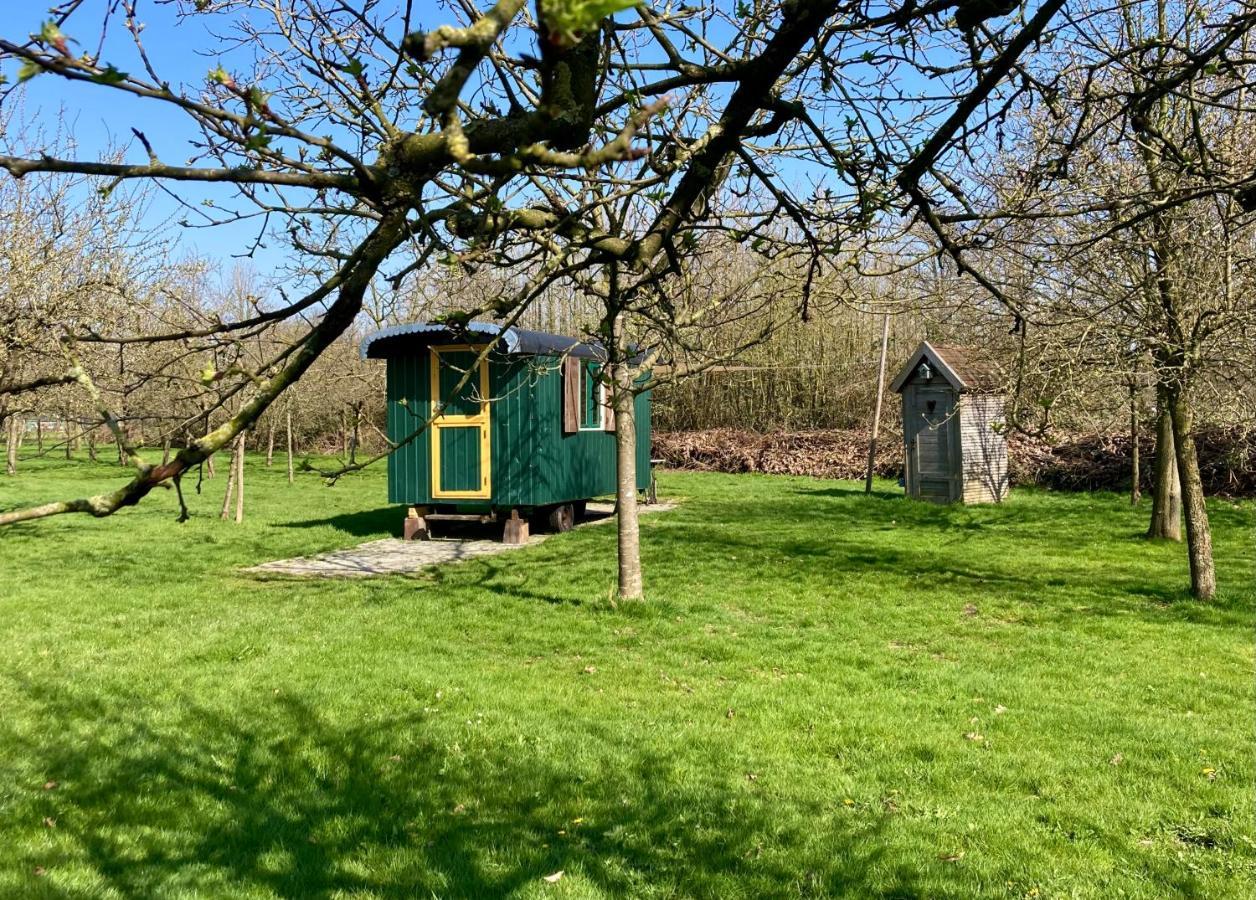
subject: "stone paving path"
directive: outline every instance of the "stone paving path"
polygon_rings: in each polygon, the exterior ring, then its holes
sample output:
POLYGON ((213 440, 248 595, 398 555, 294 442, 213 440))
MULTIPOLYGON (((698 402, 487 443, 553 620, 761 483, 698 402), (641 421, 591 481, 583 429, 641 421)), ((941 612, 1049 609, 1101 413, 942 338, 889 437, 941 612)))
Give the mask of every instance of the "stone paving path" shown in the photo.
MULTIPOLYGON (((358 546, 317 555, 269 562, 243 570, 252 574, 300 577, 366 577, 379 575, 412 573, 428 566, 456 562, 480 556, 516 550, 545 541, 548 535, 532 535, 527 544, 509 545, 500 542, 501 525, 487 525, 475 530, 481 534, 493 534, 499 537, 439 537, 439 530, 444 523, 436 521, 438 536, 426 541, 406 541, 396 538, 369 541, 358 546)), ((576 526, 584 527, 613 520, 614 505, 610 503, 589 503, 585 519, 576 526)), ((674 502, 640 506, 642 515, 666 511, 675 508, 674 502)))

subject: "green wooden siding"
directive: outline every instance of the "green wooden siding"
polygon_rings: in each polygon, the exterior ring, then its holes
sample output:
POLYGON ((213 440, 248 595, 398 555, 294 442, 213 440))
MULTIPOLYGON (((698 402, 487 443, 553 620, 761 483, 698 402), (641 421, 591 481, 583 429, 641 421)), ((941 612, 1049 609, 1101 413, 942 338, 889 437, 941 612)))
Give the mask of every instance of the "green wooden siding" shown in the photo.
MULTIPOLYGON (((491 497, 487 500, 440 501, 432 498, 430 436, 428 432, 393 453, 389 459, 389 500, 394 503, 417 504, 451 503, 465 508, 546 506, 615 492, 615 434, 610 432, 584 431, 567 435, 562 434, 562 380, 557 357, 511 357, 490 361, 491 431, 491 497)), ((394 441, 400 441, 425 421, 431 410, 428 352, 425 348, 412 355, 387 359, 388 435, 394 441)), ((651 405, 648 393, 636 397, 638 489, 645 489, 649 482, 651 405)), ((475 490, 479 484, 478 454, 473 465, 470 454, 448 464, 466 468, 457 472, 446 466, 446 445, 442 443, 442 478, 446 490, 475 490)), ((451 373, 450 387, 461 373, 451 373)), ((453 430, 445 426, 442 435, 453 430)))
MULTIPOLYGON (((420 355, 387 359, 387 430, 390 440, 397 442, 405 440, 428 419, 431 413, 428 355, 425 349, 420 355)), ((388 457, 389 485, 389 501, 396 503, 422 503, 430 501, 431 492, 429 435, 425 432, 396 450, 388 457)))

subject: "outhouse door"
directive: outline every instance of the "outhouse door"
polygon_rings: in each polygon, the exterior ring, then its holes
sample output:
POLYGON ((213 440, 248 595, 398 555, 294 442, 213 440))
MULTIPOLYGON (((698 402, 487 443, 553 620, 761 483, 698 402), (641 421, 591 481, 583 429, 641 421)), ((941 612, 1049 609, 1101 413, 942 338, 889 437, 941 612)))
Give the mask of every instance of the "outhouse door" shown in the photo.
POLYGON ((491 440, 488 360, 477 362, 478 350, 465 346, 439 346, 431 348, 430 369, 431 395, 434 404, 445 404, 430 426, 432 494, 433 499, 489 499, 491 495, 491 440), (472 375, 458 388, 469 370, 472 375))
POLYGON ((914 436, 912 441, 913 467, 917 483, 914 495, 922 499, 937 502, 951 502, 959 498, 960 484, 960 450, 958 442, 959 433, 955 394, 948 389, 936 389, 917 386, 914 396, 914 436))

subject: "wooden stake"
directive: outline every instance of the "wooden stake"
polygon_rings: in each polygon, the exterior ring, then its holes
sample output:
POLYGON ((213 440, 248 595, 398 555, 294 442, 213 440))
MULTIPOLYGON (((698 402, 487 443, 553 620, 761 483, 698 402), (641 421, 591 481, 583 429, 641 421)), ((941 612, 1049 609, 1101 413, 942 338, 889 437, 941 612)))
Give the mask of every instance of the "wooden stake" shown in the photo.
POLYGON ((1131 380, 1130 387, 1130 403, 1131 451, 1132 455, 1131 464, 1131 490, 1130 499, 1132 505, 1138 505, 1141 499, 1140 445, 1139 447, 1140 430, 1139 415, 1137 400, 1137 385, 1131 380))
POLYGON ((290 407, 286 413, 286 433, 287 455, 287 476, 288 482, 290 485, 294 482, 293 450, 292 413, 290 407))
POLYGON ((871 493, 874 474, 875 460, 883 400, 886 371, 888 343, 889 321, 889 313, 883 316, 880 350, 879 372, 869 447, 867 470, 865 486, 865 493, 871 493))
POLYGON ((236 465, 236 497, 235 520, 237 524, 242 523, 244 514, 244 469, 245 447, 245 437, 243 433, 237 438, 236 465))

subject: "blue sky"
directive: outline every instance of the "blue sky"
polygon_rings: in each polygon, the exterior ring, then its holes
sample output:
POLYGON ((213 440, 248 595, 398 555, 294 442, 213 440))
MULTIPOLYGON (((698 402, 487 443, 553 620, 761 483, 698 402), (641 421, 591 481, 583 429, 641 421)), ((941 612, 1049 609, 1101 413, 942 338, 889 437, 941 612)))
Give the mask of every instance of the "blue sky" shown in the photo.
MULTIPOLYGON (((147 156, 130 129, 143 131, 164 163, 184 164, 193 151, 189 141, 199 135, 188 117, 167 105, 132 98, 103 86, 67 82, 50 75, 40 75, 25 84, 25 117, 50 130, 56 125, 71 133, 78 144, 77 158, 95 159, 112 148, 127 148, 127 161, 144 162, 147 156)), ((157 71, 172 83, 198 87, 217 64, 218 55, 206 53, 216 42, 196 16, 175 25, 174 11, 169 5, 157 6, 147 3, 143 43, 157 71)), ((257 225, 230 225, 213 228, 179 229, 181 246, 187 251, 222 261, 229 270, 234 256, 247 250, 257 234, 257 225)), ((124 71, 139 71, 135 48, 120 22, 114 22, 102 57, 124 71)), ((207 198, 226 203, 234 194, 229 187, 166 182, 163 186, 196 207, 207 198)), ((47 15, 42 5, 30 2, 31 12, 20 15, 6 14, 5 37, 15 38, 38 29, 47 15)), ((99 19, 94 16, 72 19, 65 34, 93 50, 99 39, 99 19)), ((189 216, 172 197, 159 190, 152 201, 151 218, 176 222, 189 216)), ((255 267, 264 274, 288 257, 288 248, 277 244, 254 255, 255 267)), ((15 79, 17 64, 8 61, 3 69, 11 84, 15 79)))

